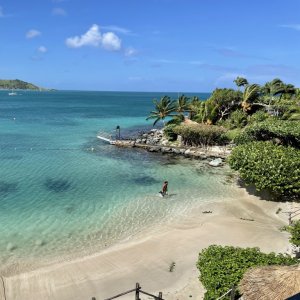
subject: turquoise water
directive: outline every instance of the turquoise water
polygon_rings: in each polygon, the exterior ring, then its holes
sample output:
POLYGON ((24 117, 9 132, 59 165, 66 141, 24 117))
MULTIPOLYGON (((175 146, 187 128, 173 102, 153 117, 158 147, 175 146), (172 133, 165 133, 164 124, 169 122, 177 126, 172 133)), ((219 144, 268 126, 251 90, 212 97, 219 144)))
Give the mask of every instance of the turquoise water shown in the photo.
MULTIPOLYGON (((18 92, 18 96, 8 96, 6 91, 0 91, 0 98, 0 233, 0 272, 7 274, 20 271, 31 265, 43 263, 59 257, 61 259, 69 254, 80 255, 94 252, 162 222, 172 222, 173 219, 186 214, 196 205, 234 194, 235 190, 229 185, 224 184, 227 171, 208 168, 205 163, 145 152, 141 150, 120 149, 102 142, 96 139, 97 131, 102 130, 110 132, 119 124, 123 135, 132 134, 140 128, 150 127, 151 123, 145 121, 145 117, 152 108, 152 98, 164 96, 158 93, 84 92, 18 92), (168 200, 159 198, 157 194, 166 178, 170 183, 170 196, 168 200)), ((208 96, 202 93, 201 98, 208 96)))

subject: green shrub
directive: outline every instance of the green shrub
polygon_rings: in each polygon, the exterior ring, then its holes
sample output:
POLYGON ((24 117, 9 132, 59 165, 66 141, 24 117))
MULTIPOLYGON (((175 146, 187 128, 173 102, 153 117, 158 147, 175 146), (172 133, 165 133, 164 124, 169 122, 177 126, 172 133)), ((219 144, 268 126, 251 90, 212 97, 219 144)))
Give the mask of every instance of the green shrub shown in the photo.
POLYGON ((167 137, 169 141, 174 141, 176 140, 178 135, 174 132, 174 128, 178 125, 174 124, 170 124, 164 127, 164 133, 166 137, 167 137))
POLYGON ((288 146, 288 145, 296 148, 300 148, 300 122, 292 121, 284 121, 277 119, 270 118, 270 119, 263 121, 265 122, 256 123, 252 125, 246 127, 244 131, 238 136, 236 137, 234 141, 237 145, 247 143, 251 141, 272 141, 276 143, 288 146))
POLYGON ((296 198, 296 199, 300 197, 300 151, 291 147, 278 146, 273 144, 270 142, 253 142, 241 145, 234 148, 229 158, 229 163, 232 169, 238 170, 241 178, 248 184, 253 183, 259 191, 265 189, 271 191, 275 196, 279 197, 286 196, 296 198))
POLYGON ((215 300, 230 289, 231 289, 233 285, 237 286, 244 274, 250 267, 270 265, 292 265, 297 263, 297 260, 287 255, 271 253, 267 254, 260 252, 259 248, 240 248, 238 247, 212 245, 200 252, 197 266, 200 272, 200 280, 206 289, 204 300, 215 300))
POLYGON ((242 128, 246 126, 247 124, 247 117, 248 117, 247 113, 241 110, 237 110, 233 112, 232 112, 230 116, 227 121, 227 125, 228 124, 230 129, 238 128, 242 128))
POLYGON ((264 110, 260 110, 256 112, 249 117, 249 123, 254 124, 252 123, 262 122, 269 118, 269 116, 264 110))
POLYGON ((227 131, 222 127, 212 125, 198 124, 183 124, 174 128, 175 133, 182 136, 182 139, 185 145, 194 146, 200 146, 205 147, 211 145, 219 145, 228 142, 223 134, 227 131))
POLYGON ((241 129, 239 128, 234 128, 236 129, 229 130, 223 134, 225 135, 225 136, 228 141, 234 141, 237 137, 238 136, 241 134, 241 129))
POLYGON ((290 227, 289 230, 290 234, 291 232, 290 242, 296 246, 300 247, 300 220, 294 222, 293 223, 290 227))

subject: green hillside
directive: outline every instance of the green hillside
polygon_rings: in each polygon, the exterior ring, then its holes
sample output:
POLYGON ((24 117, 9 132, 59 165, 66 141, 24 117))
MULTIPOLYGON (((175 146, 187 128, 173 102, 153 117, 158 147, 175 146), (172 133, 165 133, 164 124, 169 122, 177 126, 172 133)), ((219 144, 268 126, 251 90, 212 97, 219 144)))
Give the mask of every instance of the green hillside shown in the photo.
POLYGON ((41 90, 39 89, 46 90, 33 84, 21 80, 15 79, 17 80, 1 80, 0 78, 0 89, 16 89, 33 90, 41 90))

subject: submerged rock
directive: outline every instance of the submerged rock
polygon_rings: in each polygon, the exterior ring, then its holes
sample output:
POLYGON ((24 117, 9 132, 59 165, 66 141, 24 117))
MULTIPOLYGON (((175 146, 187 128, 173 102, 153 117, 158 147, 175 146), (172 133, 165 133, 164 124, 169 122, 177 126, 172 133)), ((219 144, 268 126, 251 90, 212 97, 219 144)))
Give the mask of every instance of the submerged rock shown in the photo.
POLYGON ((11 243, 8 243, 6 248, 8 252, 9 251, 12 251, 16 249, 17 247, 17 246, 11 243))
POLYGON ((43 246, 47 243, 43 240, 36 240, 35 245, 38 246, 43 246))
POLYGON ((66 191, 72 188, 71 184, 68 180, 60 179, 52 179, 50 178, 45 181, 44 186, 45 186, 47 190, 52 191, 57 193, 66 191))
POLYGON ((215 159, 209 162, 209 165, 215 167, 221 166, 222 164, 222 159, 220 158, 216 158, 218 159, 215 159))

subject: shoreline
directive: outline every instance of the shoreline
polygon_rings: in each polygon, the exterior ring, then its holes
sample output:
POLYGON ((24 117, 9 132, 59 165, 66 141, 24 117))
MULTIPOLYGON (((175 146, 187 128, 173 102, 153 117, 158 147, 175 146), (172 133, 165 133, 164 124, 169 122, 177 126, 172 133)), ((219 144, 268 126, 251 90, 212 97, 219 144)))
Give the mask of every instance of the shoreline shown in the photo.
POLYGON ((144 290, 154 293, 161 291, 166 299, 175 299, 184 293, 193 296, 193 299, 202 299, 203 290, 198 279, 199 274, 195 266, 198 254, 202 249, 212 244, 260 247, 262 251, 286 252, 289 246, 287 233, 278 231, 281 226, 286 225, 285 216, 275 214, 278 206, 283 208, 289 204, 262 200, 256 197, 248 195, 245 189, 240 189, 240 199, 228 199, 221 202, 205 203, 188 216, 181 220, 176 220, 172 223, 161 225, 159 230, 151 232, 144 237, 138 236, 131 240, 118 243, 93 255, 76 259, 72 261, 53 264, 36 270, 4 278, 7 299, 90 299, 94 296, 99 299, 115 295, 132 288, 136 282, 140 283, 144 290), (173 272, 169 272, 169 267, 172 262, 176 264, 173 272), (201 213, 208 210, 213 212, 210 214, 201 213), (254 219, 254 221, 248 221, 244 219, 254 219))

